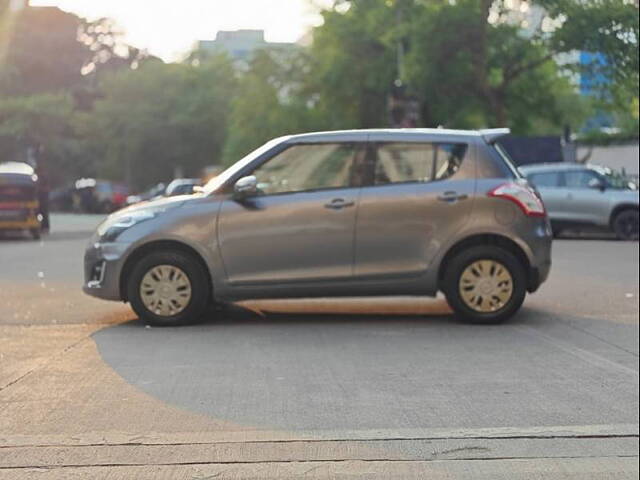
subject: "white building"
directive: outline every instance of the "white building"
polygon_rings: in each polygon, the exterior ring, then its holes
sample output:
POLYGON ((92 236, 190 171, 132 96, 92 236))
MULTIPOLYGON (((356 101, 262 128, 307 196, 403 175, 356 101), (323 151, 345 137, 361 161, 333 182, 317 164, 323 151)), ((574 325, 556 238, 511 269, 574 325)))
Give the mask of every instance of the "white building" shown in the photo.
POLYGON ((210 53, 225 53, 231 58, 236 61, 246 62, 250 61, 252 55, 256 50, 264 48, 274 49, 292 49, 296 47, 295 43, 273 42, 266 42, 263 30, 237 30, 235 31, 218 31, 214 40, 205 40, 198 42, 197 50, 205 54, 210 53))

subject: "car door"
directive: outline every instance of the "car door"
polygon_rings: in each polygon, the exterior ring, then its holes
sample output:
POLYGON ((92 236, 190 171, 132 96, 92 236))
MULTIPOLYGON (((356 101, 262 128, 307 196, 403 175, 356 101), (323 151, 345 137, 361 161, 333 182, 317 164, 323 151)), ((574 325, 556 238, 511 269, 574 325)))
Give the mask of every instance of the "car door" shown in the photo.
POLYGON ((470 146, 462 143, 392 142, 372 143, 368 164, 371 172, 361 192, 356 227, 355 275, 364 277, 393 275, 400 276, 423 273, 444 241, 465 224, 469 216, 475 187, 475 171, 472 167, 470 176, 459 171, 465 157, 469 154, 470 146))
POLYGON ((609 198, 605 189, 599 187, 606 185, 605 180, 594 171, 587 169, 579 170, 568 170, 564 172, 565 185, 567 196, 566 207, 570 216, 580 223, 593 224, 607 224, 609 208, 609 198))
POLYGON ((353 163, 363 150, 358 143, 294 144, 257 167, 251 174, 256 176, 260 194, 241 200, 230 197, 222 202, 218 218, 218 241, 228 281, 232 284, 253 284, 351 278, 353 271, 353 243, 359 187, 353 184, 353 163))

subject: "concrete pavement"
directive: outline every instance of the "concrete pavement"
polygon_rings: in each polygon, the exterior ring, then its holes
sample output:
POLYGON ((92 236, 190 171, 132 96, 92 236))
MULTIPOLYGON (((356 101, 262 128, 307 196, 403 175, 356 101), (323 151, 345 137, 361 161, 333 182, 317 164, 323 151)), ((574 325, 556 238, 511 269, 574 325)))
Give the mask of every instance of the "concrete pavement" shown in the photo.
POLYGON ((0 478, 463 478, 637 478, 638 467, 638 243, 562 239, 554 244, 554 267, 550 281, 527 300, 519 317, 502 326, 479 327, 461 324, 450 318, 443 300, 398 298, 379 300, 346 300, 249 303, 250 308, 266 310, 266 314, 232 311, 197 326, 167 329, 145 328, 124 305, 94 300, 79 293, 82 251, 89 231, 100 218, 55 216, 53 235, 41 242, 0 239, 0 478))

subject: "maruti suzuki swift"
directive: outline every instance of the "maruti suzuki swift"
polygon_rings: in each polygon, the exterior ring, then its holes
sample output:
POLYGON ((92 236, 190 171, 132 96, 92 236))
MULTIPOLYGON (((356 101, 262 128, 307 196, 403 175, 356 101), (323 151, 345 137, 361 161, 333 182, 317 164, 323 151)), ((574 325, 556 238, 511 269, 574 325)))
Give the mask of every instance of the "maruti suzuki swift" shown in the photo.
POLYGON ((496 323, 511 317, 521 306, 527 292, 534 292, 549 275, 552 235, 545 208, 537 192, 523 178, 497 142, 509 129, 466 131, 438 129, 405 129, 401 130, 362 130, 310 133, 274 139, 237 162, 195 194, 142 203, 112 214, 97 229, 85 253, 85 293, 104 299, 128 302, 143 321, 155 325, 181 325, 199 320, 212 304, 248 299, 310 297, 404 295, 433 296, 441 290, 458 318, 479 323, 496 323))

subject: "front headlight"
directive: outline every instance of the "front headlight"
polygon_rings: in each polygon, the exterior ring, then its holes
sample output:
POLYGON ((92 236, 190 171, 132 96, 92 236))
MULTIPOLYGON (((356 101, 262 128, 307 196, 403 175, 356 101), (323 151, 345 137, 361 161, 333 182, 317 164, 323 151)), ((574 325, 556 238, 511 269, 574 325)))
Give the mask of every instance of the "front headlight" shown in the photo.
POLYGON ((155 217, 164 210, 145 210, 135 211, 128 214, 118 215, 113 218, 108 218, 98 227, 97 232, 98 238, 100 242, 114 242, 122 232, 135 225, 155 217))

